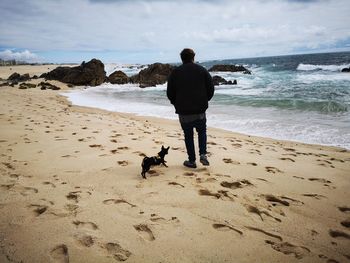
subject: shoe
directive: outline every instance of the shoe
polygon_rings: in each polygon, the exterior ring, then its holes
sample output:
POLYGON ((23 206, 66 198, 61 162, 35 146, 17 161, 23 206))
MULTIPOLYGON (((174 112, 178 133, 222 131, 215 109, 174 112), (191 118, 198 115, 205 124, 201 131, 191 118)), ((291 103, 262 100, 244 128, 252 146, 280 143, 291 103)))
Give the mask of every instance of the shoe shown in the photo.
POLYGON ((184 161, 183 165, 190 168, 196 168, 197 166, 195 162, 192 162, 187 160, 185 161, 184 161))
POLYGON ((200 155, 200 162, 205 166, 209 166, 209 162, 206 155, 202 154, 204 155, 200 155))

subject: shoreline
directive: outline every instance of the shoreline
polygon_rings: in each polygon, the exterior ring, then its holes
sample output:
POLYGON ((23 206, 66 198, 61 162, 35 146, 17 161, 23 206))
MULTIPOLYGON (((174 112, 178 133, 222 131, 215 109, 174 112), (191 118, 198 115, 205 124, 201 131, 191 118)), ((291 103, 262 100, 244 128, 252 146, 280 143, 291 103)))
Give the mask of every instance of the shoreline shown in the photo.
MULTIPOLYGON (((337 149, 340 151, 350 151, 350 150, 345 147, 331 145, 311 143, 304 142, 300 141, 296 141, 285 139, 278 139, 270 137, 266 137, 257 135, 253 135, 239 132, 223 128, 217 128, 207 125, 207 130, 215 130, 220 131, 224 133, 231 133, 236 136, 251 137, 262 140, 266 140, 279 141, 293 144, 297 145, 301 145, 317 147, 327 147, 337 149)), ((67 96, 63 95, 65 93, 69 93, 70 91, 74 91, 74 88, 70 88, 69 90, 60 91, 59 95, 65 99, 69 105, 76 107, 80 107, 88 109, 100 111, 109 113, 124 114, 127 116, 131 116, 135 118, 139 117, 141 119, 149 118, 150 119, 159 119, 159 121, 167 121, 175 123, 179 126, 178 119, 167 118, 149 115, 144 115, 135 113, 125 112, 114 111, 90 106, 85 106, 77 105, 72 103, 67 96)), ((76 88, 79 89, 86 89, 81 87, 76 88)))
MULTIPOLYGON (((177 121, 153 117, 146 118, 127 113, 117 113, 99 109, 72 105, 59 91, 32 89, 22 90, 4 86, 0 91, 0 175, 0 262, 7 262, 152 262, 158 260, 164 262, 231 262, 233 258, 238 262, 347 262, 350 256, 348 249, 350 242, 349 220, 350 152, 337 147, 312 145, 245 135, 209 127, 208 139, 209 167, 200 166, 196 169, 190 169, 181 165, 186 156, 181 127, 177 121), (170 147, 169 153, 165 158, 169 167, 153 166, 145 181, 141 177, 141 163, 144 155, 151 156, 156 155, 162 145, 170 147)), ((64 90, 69 90, 65 84, 54 82, 64 90)))

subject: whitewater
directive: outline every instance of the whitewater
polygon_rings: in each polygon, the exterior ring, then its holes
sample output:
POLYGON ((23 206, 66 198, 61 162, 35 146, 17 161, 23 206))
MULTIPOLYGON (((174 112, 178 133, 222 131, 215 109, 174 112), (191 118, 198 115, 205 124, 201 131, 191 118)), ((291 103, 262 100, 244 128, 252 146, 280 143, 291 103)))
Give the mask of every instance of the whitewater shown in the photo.
MULTIPOLYGON (((342 147, 350 150, 350 73, 341 72, 342 68, 350 67, 350 52, 336 53, 241 59, 203 62, 203 66, 208 68, 215 64, 236 64, 243 65, 252 71, 251 75, 228 72, 211 72, 212 75, 219 75, 228 80, 237 80, 238 85, 221 85, 215 87, 215 94, 209 105, 207 116, 209 126, 246 134, 278 139, 308 143, 342 147)), ((166 96, 166 84, 142 89, 133 84, 117 85, 105 83, 100 86, 77 89, 64 94, 75 105, 99 108, 111 111, 131 113, 144 116, 152 116, 173 119, 178 119, 173 107, 169 102, 166 96)), ((116 70, 121 70, 130 76, 137 73, 147 66, 137 65, 106 64, 107 76, 116 70)))

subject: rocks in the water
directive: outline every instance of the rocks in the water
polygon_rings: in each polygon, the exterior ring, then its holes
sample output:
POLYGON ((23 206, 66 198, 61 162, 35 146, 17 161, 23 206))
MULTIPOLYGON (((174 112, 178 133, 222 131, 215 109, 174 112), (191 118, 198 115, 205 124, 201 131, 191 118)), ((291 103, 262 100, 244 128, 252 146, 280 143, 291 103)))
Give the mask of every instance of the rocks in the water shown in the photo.
POLYGON ((48 82, 40 82, 38 86, 42 87, 41 88, 41 90, 51 89, 52 90, 60 90, 60 87, 58 87, 48 82))
POLYGON ((243 72, 245 74, 251 74, 251 72, 243 66, 241 65, 232 65, 218 64, 213 66, 208 70, 211 72, 215 71, 218 72, 243 72))
POLYGON ((340 71, 343 72, 350 73, 350 67, 348 68, 344 68, 340 71))
POLYGON ((30 77, 28 73, 26 73, 22 75, 20 75, 20 74, 16 72, 12 74, 8 77, 8 79, 11 83, 15 83, 22 82, 26 81, 30 79, 30 77))
POLYGON ((124 84, 128 83, 129 79, 127 75, 123 72, 119 70, 118 70, 114 72, 108 77, 108 81, 113 84, 124 84))
POLYGON ((36 84, 28 83, 22 83, 19 85, 19 89, 25 89, 36 88, 36 84))
POLYGON ((96 59, 93 59, 87 63, 83 62, 80 66, 72 67, 59 67, 47 73, 42 74, 40 77, 44 78, 48 80, 57 80, 62 82, 71 84, 76 85, 83 85, 96 86, 101 84, 105 81, 106 77, 106 73, 104 70, 104 65, 101 61, 96 59))
POLYGON ((133 76, 128 79, 132 83, 139 83, 141 88, 158 85, 159 84, 164 84, 167 80, 171 72, 175 67, 169 64, 155 63, 150 65, 145 69, 141 70, 138 74, 133 76))
POLYGON ((229 81, 228 81, 222 77, 216 75, 212 77, 213 82, 214 86, 223 85, 235 85, 237 84, 237 80, 229 81))

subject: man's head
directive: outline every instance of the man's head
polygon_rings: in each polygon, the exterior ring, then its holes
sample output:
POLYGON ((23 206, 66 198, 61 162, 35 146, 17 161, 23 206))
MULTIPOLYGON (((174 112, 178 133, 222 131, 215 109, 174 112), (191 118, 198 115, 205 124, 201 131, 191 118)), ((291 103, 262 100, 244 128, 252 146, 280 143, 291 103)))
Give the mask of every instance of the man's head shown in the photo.
POLYGON ((183 63, 187 63, 194 62, 195 53, 192 49, 188 48, 184 48, 186 49, 183 49, 181 53, 180 52, 181 59, 183 63))

